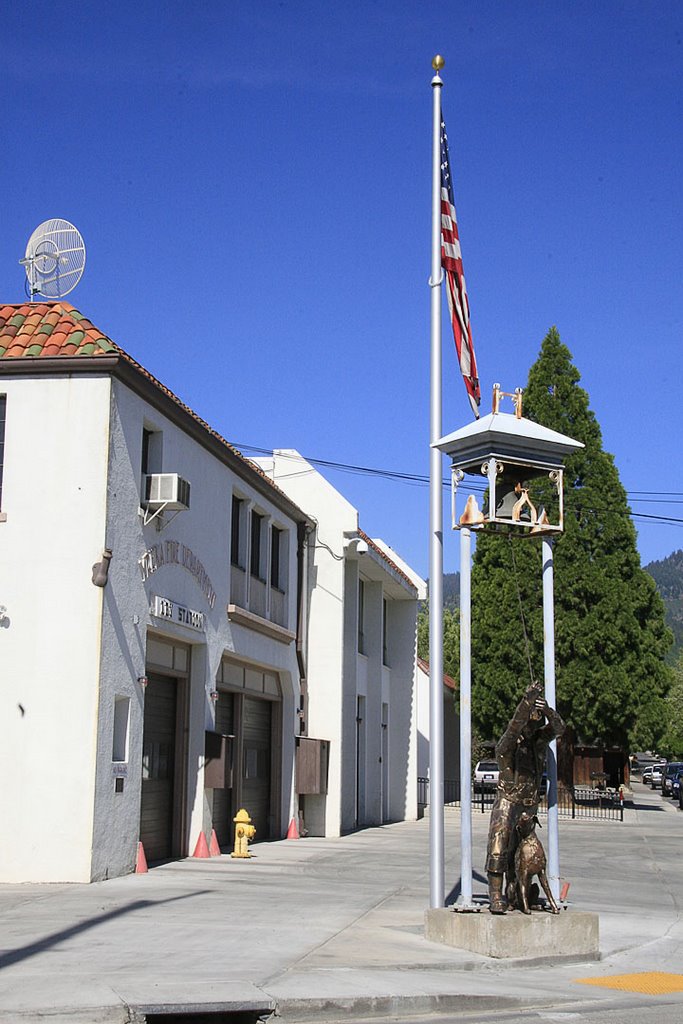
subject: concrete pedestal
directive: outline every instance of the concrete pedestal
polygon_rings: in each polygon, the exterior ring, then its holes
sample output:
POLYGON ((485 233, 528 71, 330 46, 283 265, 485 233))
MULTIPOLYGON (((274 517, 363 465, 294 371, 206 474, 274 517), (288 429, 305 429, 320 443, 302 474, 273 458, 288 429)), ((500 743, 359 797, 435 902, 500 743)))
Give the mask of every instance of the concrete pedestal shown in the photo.
POLYGON ((501 915, 491 915, 487 909, 477 913, 465 913, 439 908, 425 911, 425 937, 429 940, 495 958, 556 960, 561 959, 588 960, 599 959, 599 917, 594 913, 564 910, 558 915, 537 911, 528 916, 516 911, 501 915))

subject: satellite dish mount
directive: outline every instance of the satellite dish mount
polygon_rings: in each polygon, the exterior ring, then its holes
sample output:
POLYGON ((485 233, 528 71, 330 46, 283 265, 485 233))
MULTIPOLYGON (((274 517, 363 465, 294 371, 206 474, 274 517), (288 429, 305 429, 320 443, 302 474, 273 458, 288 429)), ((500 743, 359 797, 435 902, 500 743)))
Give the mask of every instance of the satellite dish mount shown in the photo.
POLYGON ((32 234, 28 241, 24 258, 19 261, 24 267, 27 277, 27 290, 29 298, 33 302, 35 294, 48 298, 61 298, 71 292, 79 282, 84 269, 86 256, 84 241, 78 230, 68 221, 60 219, 52 219, 42 223, 32 234))

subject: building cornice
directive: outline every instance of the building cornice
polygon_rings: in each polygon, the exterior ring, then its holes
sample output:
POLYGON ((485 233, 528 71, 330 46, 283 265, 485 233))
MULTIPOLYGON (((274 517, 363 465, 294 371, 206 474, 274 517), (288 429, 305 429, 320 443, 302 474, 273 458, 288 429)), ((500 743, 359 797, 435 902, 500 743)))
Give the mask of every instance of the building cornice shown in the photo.
POLYGON ((119 380, 155 408, 243 479, 258 493, 291 518, 312 527, 312 521, 263 471, 244 456, 147 371, 126 354, 109 354, 82 356, 68 356, 14 357, 0 360, 0 377, 73 376, 96 377, 107 375, 119 380))

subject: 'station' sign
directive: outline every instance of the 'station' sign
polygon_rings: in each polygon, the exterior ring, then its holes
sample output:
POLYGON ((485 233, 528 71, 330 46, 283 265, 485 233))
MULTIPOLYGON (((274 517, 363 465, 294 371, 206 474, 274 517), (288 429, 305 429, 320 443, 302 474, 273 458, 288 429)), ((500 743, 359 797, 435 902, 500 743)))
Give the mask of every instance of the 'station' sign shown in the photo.
POLYGON ((177 623, 198 631, 205 631, 205 617, 202 612, 189 609, 166 598, 153 594, 150 610, 152 616, 177 623))

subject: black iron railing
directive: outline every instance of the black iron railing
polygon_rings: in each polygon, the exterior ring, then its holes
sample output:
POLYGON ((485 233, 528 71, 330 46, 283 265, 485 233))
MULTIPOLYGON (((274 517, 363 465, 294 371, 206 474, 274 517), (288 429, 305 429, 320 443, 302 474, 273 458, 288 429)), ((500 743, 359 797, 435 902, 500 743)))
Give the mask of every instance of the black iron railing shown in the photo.
MULTIPOLYGON (((574 787, 574 790, 561 789, 558 793, 558 815, 574 818, 613 820, 623 821, 624 811, 623 795, 620 790, 601 789, 588 787, 574 787)), ((484 813, 490 810, 494 802, 496 791, 495 787, 485 786, 472 792, 472 809, 484 813)), ((460 806, 460 780, 444 780, 444 805, 449 806, 460 806)), ((418 778, 418 806, 421 811, 429 805, 429 780, 425 778, 418 778)), ((539 805, 539 813, 547 813, 547 797, 543 796, 539 805)))

